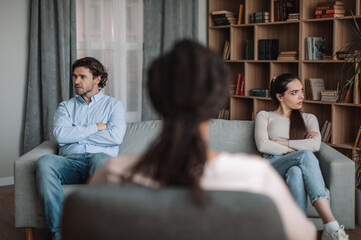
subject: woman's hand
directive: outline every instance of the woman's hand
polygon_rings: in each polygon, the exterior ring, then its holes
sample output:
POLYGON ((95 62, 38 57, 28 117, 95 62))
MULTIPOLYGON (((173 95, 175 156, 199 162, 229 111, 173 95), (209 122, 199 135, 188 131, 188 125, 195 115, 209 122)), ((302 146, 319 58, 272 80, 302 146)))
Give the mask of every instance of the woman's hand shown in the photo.
POLYGON ((93 175, 87 183, 91 185, 100 184, 110 183, 115 184, 120 183, 121 181, 122 168, 120 167, 121 161, 116 158, 112 158, 107 162, 99 169, 93 175))
POLYGON ((314 131, 309 132, 306 136, 305 139, 308 139, 316 137, 319 133, 314 131))
POLYGON ((284 146, 288 147, 289 143, 288 140, 275 140, 273 141, 284 146))

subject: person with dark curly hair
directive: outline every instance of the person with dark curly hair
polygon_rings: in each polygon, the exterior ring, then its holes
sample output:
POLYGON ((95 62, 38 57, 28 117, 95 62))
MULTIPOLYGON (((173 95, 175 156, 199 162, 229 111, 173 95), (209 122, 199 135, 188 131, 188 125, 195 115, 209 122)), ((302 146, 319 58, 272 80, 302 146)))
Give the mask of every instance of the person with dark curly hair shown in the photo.
POLYGON ((208 148, 207 143, 209 120, 216 115, 227 99, 229 86, 228 81, 228 70, 218 55, 197 43, 189 40, 185 40, 176 44, 171 51, 153 62, 148 72, 148 86, 149 95, 154 107, 161 116, 163 121, 162 131, 158 137, 143 156, 120 156, 111 159, 93 175, 88 184, 95 184, 131 182, 150 187, 175 186, 189 188, 195 201, 200 205, 208 204, 203 195, 203 190, 215 190, 246 191, 266 195, 273 200, 279 211, 285 230, 288 239, 316 239, 315 227, 305 216, 295 203, 285 184, 269 162, 259 156, 252 156, 240 153, 233 154, 225 152, 216 152, 208 148))
POLYGON ((54 116, 54 125, 53 134, 59 146, 59 155, 49 154, 39 158, 36 164, 36 176, 38 191, 44 206, 45 218, 47 226, 53 234, 53 239, 60 239, 60 218, 64 199, 64 195, 61 184, 78 184, 85 183, 90 176, 92 176, 96 169, 111 157, 118 154, 119 145, 122 143, 126 129, 125 114, 126 112, 123 103, 112 97, 105 95, 101 88, 105 87, 108 75, 106 69, 97 59, 88 57, 76 60, 72 66, 75 91, 78 96, 66 101, 61 102, 54 116))

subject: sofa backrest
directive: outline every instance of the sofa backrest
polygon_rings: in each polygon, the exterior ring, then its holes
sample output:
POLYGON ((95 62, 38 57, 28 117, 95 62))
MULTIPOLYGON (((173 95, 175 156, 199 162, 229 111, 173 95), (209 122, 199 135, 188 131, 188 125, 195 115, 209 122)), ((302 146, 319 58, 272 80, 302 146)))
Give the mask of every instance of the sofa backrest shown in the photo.
MULTIPOLYGON (((224 151, 233 153, 237 152, 241 152, 253 154, 258 154, 254 139, 254 121, 241 121, 231 120, 233 121, 214 119, 210 121, 208 141, 208 147, 217 151, 224 151)), ((146 151, 149 146, 158 135, 160 132, 162 125, 162 121, 158 120, 148 121, 127 123, 127 130, 123 142, 120 146, 119 151, 119 155, 133 154, 140 155, 146 151)))
POLYGON ((201 239, 214 240, 225 239, 223 240, 244 239, 252 240, 265 239, 281 240, 285 238, 282 222, 277 209, 272 200, 266 196, 248 192, 216 191, 205 191, 206 206, 202 208, 195 203, 189 190, 182 188, 168 188, 155 189, 137 186, 122 186, 115 185, 111 186, 102 186, 83 188, 69 196, 65 202, 63 214, 63 239, 74 240, 118 239, 136 240, 140 239, 175 240, 197 240, 201 239))

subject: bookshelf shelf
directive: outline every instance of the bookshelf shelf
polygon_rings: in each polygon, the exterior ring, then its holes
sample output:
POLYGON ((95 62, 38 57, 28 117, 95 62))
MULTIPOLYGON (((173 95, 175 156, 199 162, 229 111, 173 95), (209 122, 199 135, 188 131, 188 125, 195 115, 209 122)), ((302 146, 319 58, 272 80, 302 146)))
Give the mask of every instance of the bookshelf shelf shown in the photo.
MULTIPOLYGON (((294 0, 299 5, 294 7, 300 11, 299 20, 293 21, 275 21, 275 0, 209 0, 209 17, 208 42, 209 48, 222 55, 225 41, 230 41, 230 60, 224 60, 230 68, 232 84, 237 84, 238 73, 245 74, 245 96, 231 95, 229 104, 231 120, 253 120, 256 113, 262 110, 273 110, 275 106, 270 98, 250 96, 250 90, 254 88, 261 88, 268 89, 270 79, 274 76, 287 72, 298 75, 303 85, 308 78, 323 78, 325 82, 325 88, 330 90, 340 88, 354 75, 353 63, 346 64, 337 58, 336 53, 355 41, 354 37, 343 23, 353 23, 352 12, 356 17, 357 22, 361 27, 361 0, 344 0, 346 13, 344 17, 332 18, 315 18, 314 13, 318 2, 323 2, 327 0, 294 0), (279 51, 298 51, 297 60, 259 60, 258 41, 262 39, 279 39, 279 51), (332 56, 330 60, 306 60, 306 37, 325 37, 326 55, 332 56), (240 4, 243 4, 243 10, 242 25, 235 24, 224 26, 215 26, 211 15, 212 11, 221 10, 232 11, 238 15, 240 4), (251 15, 256 12, 269 12, 270 18, 269 22, 261 23, 251 23, 251 15), (253 59, 247 59, 246 40, 253 41, 253 59)), ((337 103, 308 100, 304 101, 303 111, 316 114, 321 128, 326 120, 332 122, 330 145, 340 149, 345 153, 361 149, 352 147, 361 122, 360 88, 354 88, 351 103, 337 103)), ((361 43, 354 45, 357 49, 361 49, 361 43)))

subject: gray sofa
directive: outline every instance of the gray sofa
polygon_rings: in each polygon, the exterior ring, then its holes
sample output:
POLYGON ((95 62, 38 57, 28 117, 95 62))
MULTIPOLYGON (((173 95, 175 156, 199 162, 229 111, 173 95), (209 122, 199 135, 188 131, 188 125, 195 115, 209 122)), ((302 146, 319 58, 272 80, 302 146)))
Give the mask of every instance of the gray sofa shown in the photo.
MULTIPOLYGON (((335 216, 339 222, 345 225, 346 229, 353 229, 355 222, 355 191, 354 187, 355 181, 355 167, 354 162, 342 154, 326 144, 322 143, 320 151, 315 154, 319 160, 324 179, 329 192, 331 207, 335 216)), ((43 209, 38 198, 35 183, 34 169, 35 163, 39 157, 49 153, 57 153, 57 145, 53 142, 46 141, 34 149, 25 154, 15 161, 15 223, 16 227, 25 227, 27 232, 31 234, 31 229, 45 227, 43 215, 43 209)), ((253 154, 259 154, 256 147, 253 134, 254 130, 254 121, 238 121, 212 120, 210 125, 209 140, 209 147, 215 150, 231 152, 243 152, 253 154)), ((148 145, 157 135, 161 127, 161 121, 146 121, 148 122, 127 123, 127 131, 124 140, 119 149, 119 154, 140 154, 145 151, 148 145)), ((314 208, 309 203, 307 215, 314 223, 320 231, 322 228, 322 222, 314 208)), ((65 195, 84 186, 74 185, 63 185, 65 195)))

